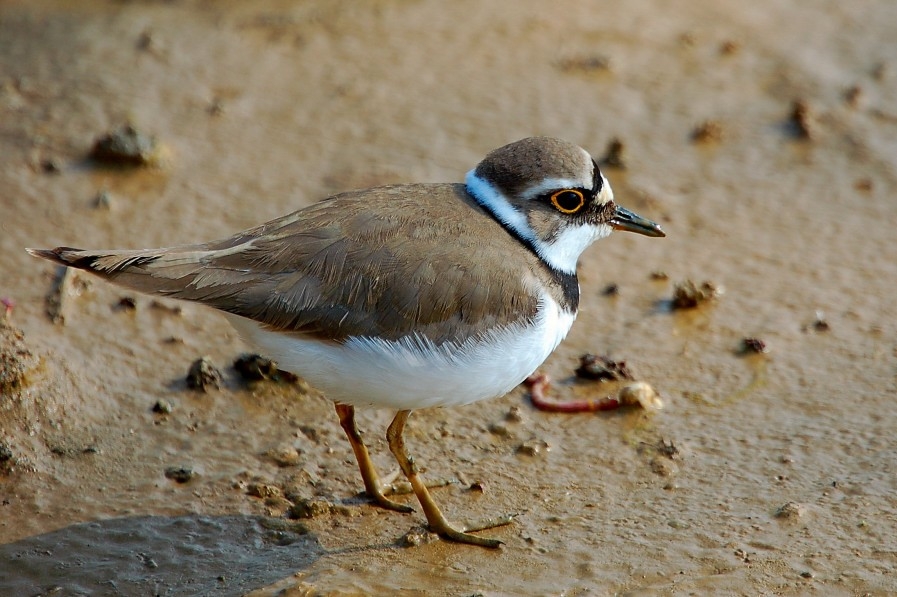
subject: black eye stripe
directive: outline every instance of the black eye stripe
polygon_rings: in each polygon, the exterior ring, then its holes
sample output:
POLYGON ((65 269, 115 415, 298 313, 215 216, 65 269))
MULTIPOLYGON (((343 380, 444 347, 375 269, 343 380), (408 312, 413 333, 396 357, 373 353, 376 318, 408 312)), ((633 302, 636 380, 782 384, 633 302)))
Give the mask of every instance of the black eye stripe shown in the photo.
POLYGON ((601 174, 600 169, 596 161, 592 158, 593 168, 593 180, 591 194, 596 195, 602 190, 603 184, 603 178, 601 174))

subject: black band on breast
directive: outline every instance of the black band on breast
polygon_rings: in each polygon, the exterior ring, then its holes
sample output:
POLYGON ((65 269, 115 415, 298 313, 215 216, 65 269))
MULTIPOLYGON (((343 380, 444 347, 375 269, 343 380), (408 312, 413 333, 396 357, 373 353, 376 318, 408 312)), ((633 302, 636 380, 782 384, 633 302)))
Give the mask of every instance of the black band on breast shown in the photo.
POLYGON ((579 305, 580 291, 577 274, 559 271, 544 260, 539 253, 536 246, 532 240, 523 236, 515 229, 502 220, 473 194, 470 194, 479 206, 509 234, 536 256, 549 273, 552 279, 562 288, 563 300, 560 306, 567 312, 576 313, 579 305))

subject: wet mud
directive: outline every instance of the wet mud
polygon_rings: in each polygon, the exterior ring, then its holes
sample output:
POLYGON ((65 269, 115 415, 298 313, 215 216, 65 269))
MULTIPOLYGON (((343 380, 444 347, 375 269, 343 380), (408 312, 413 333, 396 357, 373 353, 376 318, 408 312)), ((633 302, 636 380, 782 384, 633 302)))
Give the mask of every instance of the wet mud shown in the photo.
MULTIPOLYGON (((66 2, 41 0, 0 5, 0 473, 0 595, 72 595, 889 595, 897 592, 897 453, 893 402, 897 389, 897 250, 892 224, 897 220, 897 5, 891 2, 559 2, 490 3, 389 0, 374 2, 66 2), (150 247, 216 239, 291 211, 338 191, 393 182, 458 181, 489 149, 537 133, 569 138, 602 159, 618 202, 664 225, 665 240, 615 234, 586 251, 581 263, 582 308, 569 337, 539 371, 552 378, 552 401, 599 401, 611 393, 605 383, 576 378, 582 354, 606 355, 656 390, 664 408, 567 413, 538 411, 524 386, 501 398, 460 408, 414 412, 405 437, 426 477, 452 481, 434 493, 450 519, 461 521, 515 514, 513 524, 484 532, 506 543, 496 552, 432 539, 420 514, 387 513, 366 503, 355 463, 329 400, 300 381, 281 379, 269 363, 233 363, 249 351, 221 316, 198 307, 130 294, 83 274, 68 274, 25 253, 25 246, 150 247), (97 159, 97 139, 130 129, 138 133, 112 161, 97 159), (693 285, 677 305, 677 283, 693 285)), ((392 413, 364 409, 358 419, 382 472, 396 470, 383 437, 392 413)))

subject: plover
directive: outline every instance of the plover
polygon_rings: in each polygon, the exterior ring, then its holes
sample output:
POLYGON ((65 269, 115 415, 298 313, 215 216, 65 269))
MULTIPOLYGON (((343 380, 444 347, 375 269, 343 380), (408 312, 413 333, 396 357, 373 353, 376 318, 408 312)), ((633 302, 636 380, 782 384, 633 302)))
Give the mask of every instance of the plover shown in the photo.
POLYGON ((222 311, 246 341, 277 362, 279 367, 303 377, 334 401, 339 419, 356 457, 367 494, 377 505, 405 513, 413 510, 386 497, 355 421, 355 406, 374 406, 398 410, 386 433, 390 448, 419 501, 431 530, 450 540, 495 548, 502 542, 469 532, 508 522, 505 518, 487 526, 458 528, 448 522, 431 496, 404 444, 403 431, 412 409, 466 404, 506 394, 531 374, 563 340, 576 317, 580 294, 576 269, 579 256, 590 244, 618 229, 655 237, 666 235, 658 225, 615 204, 611 188, 594 159, 583 148, 559 139, 533 136, 493 150, 458 184, 409 184, 378 187, 338 194, 301 210, 219 241, 160 249, 123 250, 29 249, 31 254, 86 271, 136 291, 202 303, 222 311))

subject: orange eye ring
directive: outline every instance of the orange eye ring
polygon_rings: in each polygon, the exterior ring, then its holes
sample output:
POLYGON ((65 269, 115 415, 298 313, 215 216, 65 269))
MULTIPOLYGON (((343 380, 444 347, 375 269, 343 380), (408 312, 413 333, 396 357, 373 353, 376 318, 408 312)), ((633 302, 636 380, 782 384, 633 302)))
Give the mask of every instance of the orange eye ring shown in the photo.
POLYGON ((550 198, 552 205, 559 211, 564 214, 573 214, 579 211, 585 204, 585 197, 581 191, 574 189, 563 189, 552 194, 550 198))

